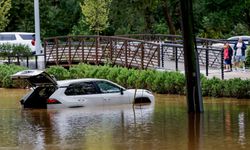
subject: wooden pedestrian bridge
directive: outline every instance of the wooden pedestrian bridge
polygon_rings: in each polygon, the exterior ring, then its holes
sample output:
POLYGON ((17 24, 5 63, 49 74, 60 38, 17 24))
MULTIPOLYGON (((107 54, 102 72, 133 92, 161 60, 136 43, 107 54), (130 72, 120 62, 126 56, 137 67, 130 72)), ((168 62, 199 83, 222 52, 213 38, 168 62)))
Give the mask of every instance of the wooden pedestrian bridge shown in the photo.
MULTIPOLYGON (((103 64, 118 65, 130 68, 134 67, 142 69, 155 68, 159 68, 175 70, 179 70, 179 64, 184 62, 182 39, 182 36, 172 35, 166 35, 158 34, 154 35, 150 34, 137 34, 135 35, 107 36, 62 36, 47 38, 44 41, 44 50, 45 66, 55 65, 70 66, 74 64, 82 63, 97 64, 95 65, 103 64)), ((221 42, 223 41, 201 38, 197 38, 197 52, 200 65, 206 67, 207 73, 209 68, 220 68, 223 64, 223 53, 221 53, 221 48, 210 48, 213 43, 221 42)))
MULTIPOLYGON (((21 56, 17 55, 13 56, 8 56, 7 64, 14 63, 26 66, 33 69, 41 69, 53 65, 57 65, 67 67, 80 63, 85 63, 97 65, 109 64, 110 65, 117 65, 129 68, 148 69, 170 70, 184 72, 184 60, 183 41, 182 36, 175 35, 149 34, 138 34, 134 35, 101 36, 91 35, 93 36, 64 36, 52 37, 44 39, 44 52, 40 55, 35 55, 35 59, 29 60, 30 56, 21 56), (26 58, 26 62, 22 61, 26 58)), ((196 51, 200 66, 200 72, 208 77, 218 77, 222 79, 239 78, 246 79, 250 79, 250 73, 248 69, 246 72, 231 72, 224 73, 224 67, 222 47, 225 40, 220 40, 200 38, 196 38, 197 47, 196 51), (219 44, 221 47, 214 47, 219 44)))

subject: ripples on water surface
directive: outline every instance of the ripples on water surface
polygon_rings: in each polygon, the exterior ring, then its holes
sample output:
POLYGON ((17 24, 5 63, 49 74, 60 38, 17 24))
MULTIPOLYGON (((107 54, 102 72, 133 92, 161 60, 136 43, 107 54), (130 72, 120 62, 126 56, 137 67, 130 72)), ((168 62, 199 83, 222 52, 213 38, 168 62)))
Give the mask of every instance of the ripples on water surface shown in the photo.
POLYGON ((20 109, 19 101, 20 97, 28 90, 12 90, 0 89, 0 149, 49 149, 53 150, 60 149, 109 150, 125 150, 129 149, 144 150, 169 149, 174 150, 178 149, 183 150, 212 150, 216 149, 220 150, 249 149, 250 145, 250 103, 246 100, 224 99, 205 99, 204 102, 205 113, 201 115, 188 115, 186 112, 186 106, 185 97, 181 96, 165 95, 156 95, 156 101, 155 106, 149 106, 137 107, 133 110, 131 106, 126 105, 110 107, 86 108, 78 108, 51 110, 20 109))

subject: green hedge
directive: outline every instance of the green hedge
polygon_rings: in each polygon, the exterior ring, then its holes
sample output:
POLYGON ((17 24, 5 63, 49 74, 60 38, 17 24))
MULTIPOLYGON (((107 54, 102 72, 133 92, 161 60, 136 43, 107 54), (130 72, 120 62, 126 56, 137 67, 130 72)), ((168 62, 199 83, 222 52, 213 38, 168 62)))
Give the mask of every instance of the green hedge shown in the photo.
POLYGON ((7 58, 5 57, 12 56, 30 56, 32 55, 31 48, 29 46, 22 44, 17 44, 3 43, 5 44, 0 44, 0 57, 7 58))
MULTIPOLYGON (((165 94, 185 94, 185 78, 184 74, 177 72, 170 72, 151 70, 140 70, 130 69, 119 67, 99 66, 95 66, 84 64, 80 64, 72 67, 68 70, 62 67, 51 67, 47 69, 47 72, 51 73, 58 79, 65 79, 69 78, 73 79, 78 78, 102 78, 110 80, 115 82, 125 87, 130 88, 143 88, 148 89, 156 93, 165 94), (57 73, 59 69, 61 73, 57 73)), ((222 80, 218 78, 207 79, 205 76, 202 76, 201 83, 203 96, 222 97, 250 98, 250 80, 242 80, 238 78, 226 80, 222 80)))
POLYGON ((13 74, 17 72, 22 70, 27 69, 27 68, 11 64, 12 65, 8 65, 5 64, 1 65, 0 66, 0 87, 10 88, 13 87, 25 87, 27 84, 23 82, 18 81, 14 81, 9 77, 13 74))
MULTIPOLYGON (((143 70, 129 69, 120 67, 100 66, 95 66, 84 64, 80 64, 67 69, 57 66, 53 66, 46 69, 47 72, 55 76, 59 80, 69 79, 86 78, 102 78, 110 80, 119 84, 127 88, 141 88, 148 89, 156 93, 165 94, 185 94, 185 78, 184 74, 177 72, 171 72, 151 70, 143 70)), ((222 97, 250 98, 250 80, 242 80, 238 78, 226 80, 221 80, 217 78, 208 79, 202 75, 201 83, 202 87, 202 91, 203 96, 222 97)), ((3 87, 24 87, 25 85, 20 84, 11 85, 9 75, 25 68, 20 68, 16 66, 12 65, 0 65, 0 85, 3 87), (14 70, 9 73, 5 74, 2 67, 6 70, 14 70), (3 82, 4 78, 8 79, 4 85, 3 82)))

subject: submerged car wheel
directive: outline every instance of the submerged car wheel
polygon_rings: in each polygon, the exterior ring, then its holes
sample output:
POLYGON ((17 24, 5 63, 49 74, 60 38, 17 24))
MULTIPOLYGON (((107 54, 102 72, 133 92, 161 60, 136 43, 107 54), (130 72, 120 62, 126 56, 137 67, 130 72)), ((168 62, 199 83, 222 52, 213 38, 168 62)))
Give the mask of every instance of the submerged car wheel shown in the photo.
POLYGON ((137 99, 136 97, 134 102, 135 104, 144 103, 151 103, 150 99, 147 97, 138 97, 137 99))

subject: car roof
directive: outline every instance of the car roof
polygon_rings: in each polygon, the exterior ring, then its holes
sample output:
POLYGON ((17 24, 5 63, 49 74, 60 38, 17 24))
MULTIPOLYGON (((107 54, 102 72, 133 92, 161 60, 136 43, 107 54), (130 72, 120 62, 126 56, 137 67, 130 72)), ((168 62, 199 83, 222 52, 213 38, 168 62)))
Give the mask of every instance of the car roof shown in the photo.
POLYGON ((237 39, 241 37, 243 40, 249 40, 250 38, 250 36, 244 35, 240 36, 234 36, 227 39, 228 40, 239 40, 237 39))
POLYGON ((28 32, 0 32, 0 34, 34 34, 36 33, 28 32))
POLYGON ((92 81, 105 81, 112 82, 110 81, 105 79, 91 78, 84 78, 82 79, 77 79, 63 80, 57 81, 57 84, 60 86, 67 86, 73 83, 81 82, 92 81))

